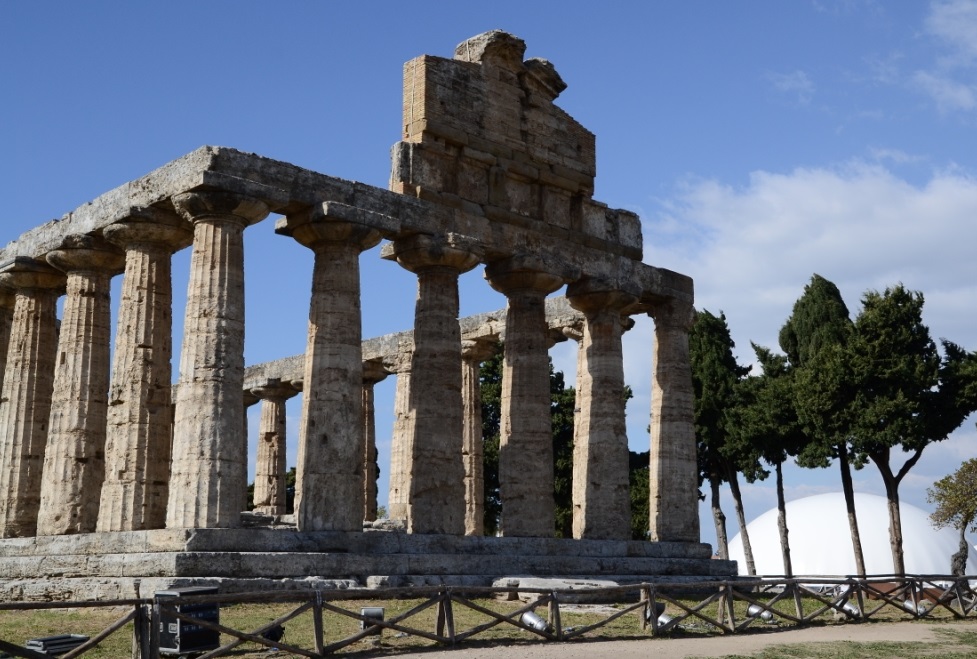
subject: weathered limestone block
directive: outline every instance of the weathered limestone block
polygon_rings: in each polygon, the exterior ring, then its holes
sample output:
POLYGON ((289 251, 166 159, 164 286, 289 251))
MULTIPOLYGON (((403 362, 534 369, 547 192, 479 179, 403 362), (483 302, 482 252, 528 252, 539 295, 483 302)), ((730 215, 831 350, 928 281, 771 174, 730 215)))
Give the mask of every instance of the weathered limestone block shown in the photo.
POLYGON ((38 536, 93 532, 96 528, 105 464, 104 455, 109 384, 111 323, 110 292, 111 277, 122 270, 124 263, 123 253, 106 242, 87 236, 67 239, 62 248, 48 253, 46 261, 67 274, 67 294, 64 304, 53 389, 49 431, 45 455, 37 529, 38 536))
POLYGON ((462 340, 462 391, 464 426, 463 443, 462 449, 465 472, 465 535, 474 536, 484 535, 484 462, 482 415, 481 411, 480 364, 491 357, 497 352, 499 345, 497 341, 489 340, 470 340, 462 340))
POLYGON ((492 287, 506 295, 508 300, 504 349, 505 356, 502 385, 499 461, 500 497, 502 501, 501 534, 507 536, 551 536, 555 530, 554 483, 548 348, 550 341, 545 312, 545 297, 565 284, 564 277, 538 270, 518 258, 488 264, 485 275, 492 287))
POLYGON ((109 401, 105 454, 106 472, 101 494, 97 531, 128 531, 162 528, 165 523, 169 486, 172 422, 172 298, 171 253, 192 243, 192 227, 176 215, 151 208, 133 208, 125 220, 105 228, 102 235, 125 250, 125 264, 119 308, 109 401))
POLYGON ((176 195, 172 200, 176 210, 195 227, 174 424, 171 474, 166 523, 168 528, 231 527, 239 524, 240 512, 244 510, 247 473, 247 441, 242 435, 244 355, 244 278, 243 231, 247 226, 264 218, 270 210, 265 203, 252 198, 221 192, 193 192, 176 195))
POLYGON ((463 240, 455 241, 418 234, 386 245, 384 258, 392 258, 418 276, 418 292, 415 310, 414 340, 409 407, 413 413, 409 430, 410 444, 408 486, 407 531, 413 533, 442 533, 462 535, 465 527, 464 467, 462 461, 461 339, 458 321, 458 276, 478 264, 478 257, 463 240))
MULTIPOLYGON (((552 102, 567 87, 551 63, 541 59, 522 60, 527 44, 517 37, 495 29, 460 43, 452 60, 425 55, 410 61, 404 67, 404 141, 396 150, 390 189, 423 198, 433 198, 452 206, 454 198, 479 206, 486 206, 534 220, 565 222, 556 212, 538 214, 547 188, 557 187, 569 196, 591 197, 596 166, 594 136, 552 102)), ((579 216, 579 204, 566 210, 579 216)))
POLYGON ((693 419, 693 391, 688 336, 693 320, 693 306, 673 300, 653 307, 649 314, 655 320, 655 338, 653 360, 650 454, 650 540, 658 541, 699 542, 699 533, 696 446, 693 419))
POLYGON ((299 392, 289 383, 284 383, 279 380, 270 380, 263 386, 251 389, 251 393, 262 402, 259 426, 253 501, 254 512, 270 515, 285 515, 286 508, 286 401, 299 392))
POLYGON ((377 517, 377 505, 378 490, 377 486, 378 472, 378 454, 376 444, 376 432, 374 390, 375 384, 386 378, 389 374, 380 361, 368 361, 363 363, 363 400, 364 454, 364 521, 375 521, 377 517))
POLYGON ((65 286, 65 276, 44 262, 21 258, 0 266, 0 286, 15 289, 15 302, 0 405, 0 538, 35 536, 40 497, 41 478, 51 405, 51 398, 58 341, 56 311, 57 301, 65 286))
POLYGON ((286 226, 279 225, 278 231, 290 235, 315 253, 308 339, 303 384, 303 403, 298 452, 295 512, 298 530, 362 530, 364 506, 364 456, 365 450, 362 399, 363 378, 359 262, 360 253, 380 243, 380 232, 359 224, 337 220, 327 215, 329 209, 319 206, 306 213, 288 217, 286 226))
POLYGON ((573 496, 573 534, 575 538, 612 539, 627 539, 630 535, 628 444, 626 432, 622 343, 622 312, 637 300, 632 296, 618 291, 604 289, 599 283, 585 280, 569 285, 567 297, 571 305, 586 315, 578 355, 577 390, 574 436, 572 492, 573 496))

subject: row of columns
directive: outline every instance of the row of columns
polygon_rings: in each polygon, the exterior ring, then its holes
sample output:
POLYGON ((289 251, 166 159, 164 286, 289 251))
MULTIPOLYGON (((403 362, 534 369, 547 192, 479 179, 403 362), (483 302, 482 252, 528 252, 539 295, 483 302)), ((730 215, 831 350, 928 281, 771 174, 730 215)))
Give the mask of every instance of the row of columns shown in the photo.
MULTIPOLYGON (((244 507, 247 458, 244 376, 244 229, 270 213, 266 203, 226 191, 180 193, 171 200, 175 213, 140 208, 96 237, 71 239, 41 262, 21 259, 0 273, 0 342, 8 326, 0 412, 0 537, 173 527, 237 527, 244 507), (171 406, 171 253, 193 242, 178 387, 171 406), (114 362, 109 363, 109 279, 124 268, 114 362), (57 336, 56 302, 63 291, 66 296, 60 341, 57 336)), ((477 250, 451 238, 414 235, 393 240, 382 253, 418 276, 413 352, 382 372, 398 372, 396 441, 391 462, 390 512, 415 533, 470 534, 482 517, 464 488, 480 487, 480 423, 463 402, 477 382, 478 346, 462 345, 458 320, 458 277, 481 262, 477 250)), ((380 242, 378 231, 330 216, 322 206, 289 216, 283 230, 315 254, 303 388, 295 508, 299 530, 359 530, 375 496, 365 464, 376 464, 371 448, 372 385, 381 375, 363 371, 358 255, 380 242)), ((516 536, 549 536, 554 527, 552 472, 537 466, 552 464, 545 297, 567 281, 524 259, 512 258, 488 264, 485 278, 507 298, 500 482, 505 507, 501 533, 516 536)), ((582 333, 578 462, 587 473, 575 482, 574 530, 581 537, 627 537, 626 515, 605 513, 614 506, 627 506, 627 444, 624 429, 620 318, 632 297, 587 281, 571 284, 567 299, 586 316, 582 333)), ((281 512, 284 492, 270 472, 281 473, 283 424, 285 400, 296 388, 270 386, 250 393, 266 401, 259 432, 263 465, 254 496, 262 512, 281 512)), ((687 326, 660 331, 655 334, 669 344, 656 351, 656 369, 668 380, 653 429, 674 418, 677 432, 688 426, 682 393, 674 401, 668 391, 687 368, 687 326)), ((652 510, 665 511, 669 502, 662 499, 652 510)))

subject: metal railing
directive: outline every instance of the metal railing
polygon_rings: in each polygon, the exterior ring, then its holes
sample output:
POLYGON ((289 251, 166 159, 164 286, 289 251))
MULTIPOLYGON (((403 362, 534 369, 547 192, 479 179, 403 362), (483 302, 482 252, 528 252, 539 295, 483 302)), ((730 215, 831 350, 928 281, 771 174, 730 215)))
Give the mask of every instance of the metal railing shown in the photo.
MULTIPOLYGON (((807 576, 790 578, 766 577, 695 582, 651 583, 584 589, 541 589, 510 587, 426 587, 215 594, 90 602, 0 603, 0 612, 18 610, 120 607, 127 613, 61 657, 69 659, 83 655, 131 623, 132 657, 160 657, 162 620, 178 620, 229 639, 225 644, 197 656, 201 659, 225 656, 246 642, 306 657, 323 657, 386 630, 449 646, 462 643, 500 625, 514 627, 541 641, 569 641, 605 626, 623 616, 638 615, 640 632, 654 637, 692 628, 701 633, 732 634, 744 632, 754 625, 774 622, 802 627, 831 615, 833 622, 860 622, 887 617, 891 619, 977 616, 977 576, 953 577, 942 575, 879 575, 867 578, 807 576), (199 616, 199 605, 294 604, 287 612, 249 632, 199 616), (274 639, 269 633, 305 613, 311 613, 313 642, 309 648, 274 639), (422 601, 386 620, 343 606, 346 602, 408 599, 422 601), (564 613, 583 600, 614 603, 595 623, 565 628, 564 613), (330 616, 360 621, 360 631, 327 643, 325 621, 330 616), (523 604, 504 612, 494 611, 477 600, 502 596, 529 598, 523 604), (459 630, 455 613, 460 609, 469 609, 485 621, 459 630), (418 614, 436 606, 436 621, 418 624, 418 614)), ((10 656, 37 659, 50 656, 1 638, 0 650, 10 656)))

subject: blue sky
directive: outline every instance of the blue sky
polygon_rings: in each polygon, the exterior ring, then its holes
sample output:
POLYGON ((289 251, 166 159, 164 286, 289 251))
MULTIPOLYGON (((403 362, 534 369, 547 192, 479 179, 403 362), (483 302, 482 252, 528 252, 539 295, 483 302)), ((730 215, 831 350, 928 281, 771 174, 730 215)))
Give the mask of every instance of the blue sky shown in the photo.
MULTIPOLYGON (((550 59, 569 86, 556 102, 598 136, 597 199, 642 216, 646 262, 692 275, 696 283, 697 307, 726 312, 741 362, 752 362, 751 341, 776 348, 776 335, 813 272, 836 282, 854 314, 864 291, 901 282, 926 294, 924 318, 934 334, 977 349, 977 139, 977 1, 897 2, 842 0, 719 2, 361 2, 4 3, 0 9, 0 191, 5 206, 0 243, 204 144, 236 147, 344 178, 386 186, 390 148, 400 135, 401 66, 420 53, 450 56, 457 42, 496 27, 526 39, 528 56, 550 59)), ((254 363, 298 353, 304 348, 312 253, 273 233, 268 220, 247 231, 247 361, 254 363)), ((367 337, 410 328, 416 279, 372 250, 363 255, 364 332, 367 337)), ((647 448, 651 323, 645 318, 626 337, 626 376, 636 393, 627 410, 632 448, 647 448)), ((977 453, 973 418, 947 442, 929 448, 902 488, 904 501, 926 508, 925 488, 977 453)), ((478 269, 462 277, 462 314, 502 308, 505 301, 485 284, 478 269)), ((790 470, 787 475, 789 498, 838 489, 836 471, 790 470)), ((381 451, 389 450, 393 378, 377 386, 378 435, 381 451)), ((774 504, 772 482, 746 487, 748 518, 756 517, 774 504)), ((189 250, 175 256, 176 325, 181 326, 189 250)), ((881 481, 872 466, 856 474, 858 489, 881 494, 881 481)), ((570 346, 558 346, 550 354, 571 379, 575 360, 570 346)), ((292 456, 299 405, 290 404, 292 456)), ((707 510, 702 509, 704 540, 714 539, 707 510)), ((257 408, 251 408, 252 436, 257 426, 257 408)))

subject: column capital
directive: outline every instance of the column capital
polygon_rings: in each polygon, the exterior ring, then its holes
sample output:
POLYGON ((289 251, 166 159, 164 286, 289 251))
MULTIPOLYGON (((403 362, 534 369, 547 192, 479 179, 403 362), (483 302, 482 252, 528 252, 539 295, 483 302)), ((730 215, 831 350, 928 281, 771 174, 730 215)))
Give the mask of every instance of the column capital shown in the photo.
POLYGON ((582 341, 584 333, 584 325, 585 321, 583 318, 579 318, 571 323, 566 325, 561 328, 561 333, 568 339, 578 342, 582 341))
POLYGON ((66 276, 54 267, 43 261, 27 257, 16 257, 0 266, 0 285, 15 289, 55 289, 63 292, 66 282, 66 276))
POLYGON ((656 326, 664 328, 678 329, 690 332, 695 319, 695 310, 693 304, 675 299, 670 299, 651 306, 648 315, 654 319, 656 326))
POLYGON ((494 339, 462 339, 462 356, 463 360, 479 363, 487 360, 493 357, 500 349, 500 345, 499 341, 494 339))
POLYGON ((568 286, 566 298, 571 307, 589 317, 604 311, 624 312, 627 308, 632 306, 639 300, 635 295, 610 286, 601 281, 588 278, 574 282, 568 286))
POLYGON ((270 378, 260 385, 250 389, 250 393, 262 400, 271 400, 276 399, 281 400, 285 400, 298 394, 299 390, 294 387, 291 382, 284 382, 277 378, 270 378))
POLYGON ((364 385, 373 385, 383 380, 390 375, 390 371, 386 367, 382 361, 369 360, 363 362, 363 381, 364 385))
POLYGON ((223 191, 193 191, 175 195, 170 199, 178 214, 188 221, 193 223, 214 218, 221 219, 235 219, 243 225, 248 226, 262 220, 269 214, 270 210, 266 203, 258 199, 235 193, 223 191))
POLYGON ((104 228, 101 233, 105 239, 125 249, 136 244, 148 244, 166 246, 171 253, 191 245, 193 237, 192 226, 177 214, 154 207, 131 207, 126 218, 104 228))
POLYGON ((125 258, 123 253, 115 246, 100 238, 89 235, 71 235, 64 240, 59 248, 46 254, 45 258, 50 265, 65 273, 78 272, 107 272, 111 274, 116 274, 122 271, 125 265, 125 258))
POLYGON ((381 256, 386 259, 395 260, 404 268, 415 273, 429 268, 442 267, 456 270, 459 274, 469 271, 479 263, 480 256, 478 247, 473 240, 454 234, 443 236, 435 236, 424 234, 414 234, 408 237, 400 238, 384 246, 381 256))
POLYGON ((559 273, 553 272, 537 258, 522 256, 514 256, 501 260, 492 262, 486 265, 484 277, 493 289, 508 296, 524 292, 542 293, 544 296, 554 292, 563 286, 568 280, 568 273, 559 273))
POLYGON ((319 204, 310 208, 288 216, 276 225, 276 233, 290 236, 305 247, 316 250, 320 245, 339 242, 355 244, 361 252, 378 245, 382 237, 380 231, 370 226, 352 221, 329 213, 329 209, 335 205, 319 204))

